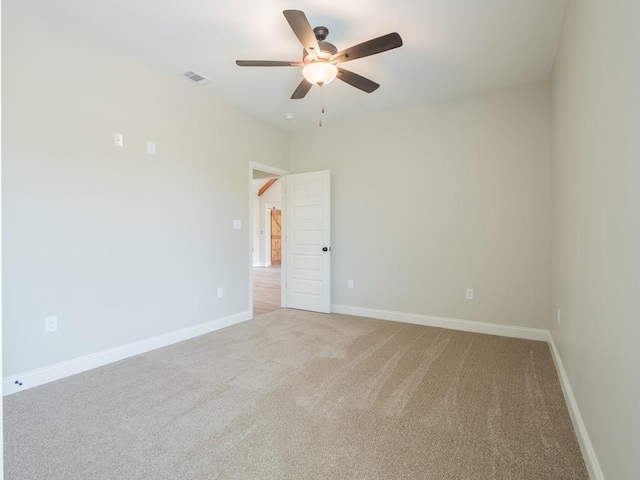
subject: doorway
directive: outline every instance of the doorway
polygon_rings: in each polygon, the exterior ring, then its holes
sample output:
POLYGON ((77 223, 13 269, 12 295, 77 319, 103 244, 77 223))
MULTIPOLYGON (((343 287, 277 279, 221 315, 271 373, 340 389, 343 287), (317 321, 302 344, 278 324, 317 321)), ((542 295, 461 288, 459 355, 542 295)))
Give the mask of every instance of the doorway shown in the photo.
POLYGON ((253 317, 284 307, 324 313, 331 313, 331 290, 330 171, 322 171, 293 174, 270 166, 250 162, 250 213, 249 232, 252 243, 250 258, 250 306, 253 317), (265 212, 265 207, 269 210, 280 210, 280 235, 272 240, 271 233, 272 211, 265 212), (279 243, 280 268, 272 262, 271 253, 274 243, 279 243), (279 199, 271 198, 271 203, 261 196, 271 189, 274 193, 279 193, 279 199), (268 302, 263 309, 259 302, 268 297, 268 302), (270 288, 263 290, 266 275, 270 288))
POLYGON ((250 292, 251 306, 254 318, 281 308, 283 304, 283 291, 282 287, 284 275, 282 249, 282 223, 284 200, 283 178, 288 172, 265 165, 252 163, 250 170, 251 192, 251 220, 250 224, 252 241, 251 258, 250 292))

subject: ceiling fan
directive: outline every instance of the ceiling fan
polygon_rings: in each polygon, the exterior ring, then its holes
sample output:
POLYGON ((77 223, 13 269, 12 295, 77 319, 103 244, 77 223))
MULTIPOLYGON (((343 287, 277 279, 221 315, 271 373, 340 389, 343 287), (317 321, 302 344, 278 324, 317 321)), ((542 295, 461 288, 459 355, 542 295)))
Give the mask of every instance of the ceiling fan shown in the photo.
POLYGON ((336 66, 345 62, 380 53, 402 46, 403 42, 399 34, 394 32, 359 44, 340 51, 333 45, 325 41, 329 32, 328 28, 321 26, 312 28, 303 12, 298 10, 283 10, 284 16, 303 47, 303 57, 301 61, 236 60, 236 64, 240 66, 265 67, 278 66, 302 66, 304 78, 293 93, 291 99, 303 99, 313 85, 322 86, 337 78, 365 92, 371 93, 381 85, 358 74, 336 66))

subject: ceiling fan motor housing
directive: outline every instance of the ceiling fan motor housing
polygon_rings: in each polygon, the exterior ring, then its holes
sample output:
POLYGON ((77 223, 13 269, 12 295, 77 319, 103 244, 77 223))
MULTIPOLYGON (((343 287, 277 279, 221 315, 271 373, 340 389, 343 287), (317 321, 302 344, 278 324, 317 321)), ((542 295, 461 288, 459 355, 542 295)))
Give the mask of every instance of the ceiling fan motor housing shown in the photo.
POLYGON ((321 42, 325 40, 329 33, 329 31, 327 27, 322 26, 318 26, 313 29, 313 31, 315 36, 318 41, 321 42))

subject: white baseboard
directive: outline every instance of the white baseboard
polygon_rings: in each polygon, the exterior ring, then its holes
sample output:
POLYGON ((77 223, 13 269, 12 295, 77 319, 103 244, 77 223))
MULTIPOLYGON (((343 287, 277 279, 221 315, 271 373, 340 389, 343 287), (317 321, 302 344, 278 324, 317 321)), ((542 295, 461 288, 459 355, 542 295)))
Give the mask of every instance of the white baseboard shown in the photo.
POLYGON ((548 342, 549 330, 524 327, 513 326, 491 323, 456 319, 418 314, 399 312, 333 304, 330 310, 335 313, 358 316, 415 324, 426 326, 437 327, 470 332, 487 334, 524 339, 548 342))
POLYGON ((560 356, 551 333, 549 333, 548 342, 554 362, 558 372, 561 385, 569 412, 584 459, 589 475, 592 480, 604 480, 604 476, 583 420, 560 356))
POLYGON ((224 317, 183 329, 99 352, 9 377, 3 380, 2 392, 4 396, 60 379, 111 363, 189 339, 249 320, 253 317, 251 311, 246 311, 224 317))

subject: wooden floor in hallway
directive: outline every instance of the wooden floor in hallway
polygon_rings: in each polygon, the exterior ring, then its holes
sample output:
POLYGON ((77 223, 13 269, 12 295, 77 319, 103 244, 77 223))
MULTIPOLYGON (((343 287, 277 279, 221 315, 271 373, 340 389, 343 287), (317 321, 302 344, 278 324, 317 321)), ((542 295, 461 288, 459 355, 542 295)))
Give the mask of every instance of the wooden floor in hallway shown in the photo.
POLYGON ((253 313, 254 317, 277 310, 281 307, 281 269, 279 265, 267 267, 253 267, 253 313))

